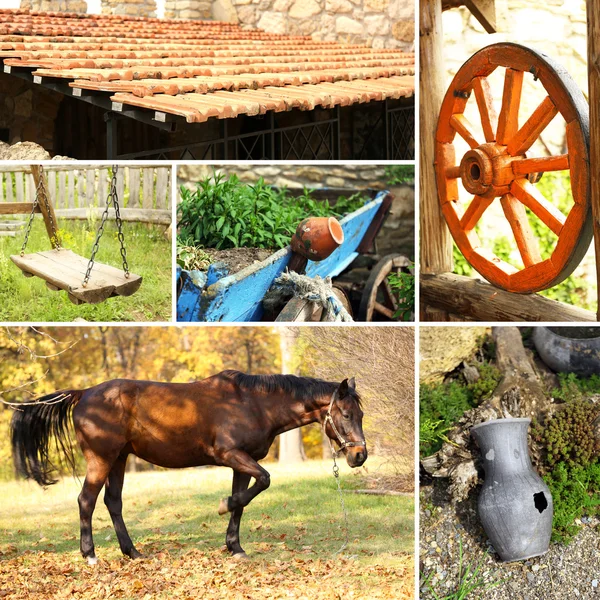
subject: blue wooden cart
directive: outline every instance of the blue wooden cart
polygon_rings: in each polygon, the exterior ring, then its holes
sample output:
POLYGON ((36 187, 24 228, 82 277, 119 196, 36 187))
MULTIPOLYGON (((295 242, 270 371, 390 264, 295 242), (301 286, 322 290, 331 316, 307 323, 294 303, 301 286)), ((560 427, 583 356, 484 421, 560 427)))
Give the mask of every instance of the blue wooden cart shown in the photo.
MULTIPOLYGON (((260 321, 263 317, 262 300, 276 278, 287 268, 292 252, 288 246, 260 262, 251 265, 232 275, 212 268, 206 273, 177 270, 177 320, 181 322, 239 322, 260 321)), ((389 211, 392 197, 387 191, 375 192, 365 192, 373 198, 361 208, 347 215, 340 220, 344 233, 344 243, 326 259, 320 262, 309 261, 305 273, 309 276, 334 277, 346 269, 360 253, 368 252, 389 211)), ((341 193, 334 190, 319 190, 325 197, 341 193)))

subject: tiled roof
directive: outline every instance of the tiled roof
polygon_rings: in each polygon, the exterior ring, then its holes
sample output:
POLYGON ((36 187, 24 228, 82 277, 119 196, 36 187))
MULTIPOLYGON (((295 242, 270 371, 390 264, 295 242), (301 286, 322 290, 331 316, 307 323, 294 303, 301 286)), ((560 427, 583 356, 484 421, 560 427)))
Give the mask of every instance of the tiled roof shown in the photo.
POLYGON ((327 108, 372 101, 409 97, 414 94, 414 54, 390 49, 375 49, 363 46, 317 41, 309 37, 272 34, 256 29, 244 29, 235 24, 212 21, 172 20, 11 10, 0 10, 0 56, 6 72, 16 68, 31 70, 35 81, 65 80, 77 96, 89 90, 109 95, 114 103, 185 117, 188 122, 202 122, 211 117, 228 118, 243 114, 252 115, 293 109, 311 110, 318 106, 327 108))

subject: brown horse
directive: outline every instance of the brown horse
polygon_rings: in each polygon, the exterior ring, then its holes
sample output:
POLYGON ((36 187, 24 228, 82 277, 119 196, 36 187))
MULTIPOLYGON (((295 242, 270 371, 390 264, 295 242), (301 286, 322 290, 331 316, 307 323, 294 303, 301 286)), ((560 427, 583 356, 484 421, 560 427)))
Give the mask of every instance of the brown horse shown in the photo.
POLYGON ((122 553, 132 558, 140 557, 129 535, 122 516, 122 490, 128 455, 132 454, 161 467, 181 468, 205 465, 227 466, 233 470, 232 495, 220 501, 219 514, 231 513, 226 539, 227 548, 236 557, 246 556, 239 542, 239 528, 244 507, 256 496, 270 486, 270 474, 256 461, 264 459, 277 434, 314 422, 320 422, 329 438, 337 443, 351 468, 361 466, 368 457, 362 429, 363 414, 353 378, 340 384, 311 378, 288 375, 255 376, 229 370, 198 382, 182 384, 129 380, 112 380, 87 389, 62 391, 19 405, 12 419, 12 452, 17 472, 43 486, 55 483, 51 476, 54 469, 49 457, 50 438, 54 437, 58 448, 70 464, 75 465, 68 430, 71 414, 77 439, 87 463, 86 477, 78 499, 80 512, 80 546, 82 555, 91 564, 97 563, 92 534, 92 516, 100 490, 105 486, 105 502, 111 517, 122 553), (252 477, 256 483, 248 487, 252 477))

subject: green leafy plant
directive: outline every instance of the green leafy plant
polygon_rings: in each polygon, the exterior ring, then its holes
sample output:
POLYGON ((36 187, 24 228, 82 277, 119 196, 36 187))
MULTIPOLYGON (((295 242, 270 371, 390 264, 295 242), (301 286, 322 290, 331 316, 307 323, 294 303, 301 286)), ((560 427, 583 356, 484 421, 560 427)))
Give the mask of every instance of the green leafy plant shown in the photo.
POLYGON ((548 473, 544 475, 544 479, 550 490, 553 500, 554 509, 552 539, 565 544, 569 543, 581 527, 575 522, 585 514, 591 515, 600 513, 600 497, 597 492, 600 488, 600 465, 597 461, 585 467, 578 466, 571 468, 561 461, 548 473))
MULTIPOLYGON (((394 315, 395 319, 406 321, 411 320, 414 314, 415 304, 415 278, 413 273, 400 271, 399 273, 391 273, 388 277, 388 282, 397 301, 398 307, 394 315)), ((410 265, 410 270, 414 269, 414 263, 410 265)))
POLYGON ((600 445, 596 437, 594 423, 600 414, 600 406, 594 404, 587 400, 579 399, 566 404, 550 418, 542 430, 536 425, 533 430, 536 440, 541 443, 546 452, 545 459, 550 468, 562 462, 569 467, 587 467, 598 458, 600 451, 600 445))
POLYGON ((397 185, 410 184, 414 183, 415 175, 415 168, 411 165, 389 165, 385 167, 386 181, 388 185, 397 185))
POLYGON ((496 387, 501 377, 501 373, 494 365, 487 363, 477 363, 480 378, 472 383, 455 380, 438 384, 421 384, 420 389, 420 451, 422 456, 429 456, 440 449, 445 438, 445 433, 453 427, 466 411, 476 406, 483 400, 488 397, 496 387))
POLYGON ((582 399, 586 395, 600 393, 600 375, 593 375, 589 377, 579 377, 573 373, 558 373, 559 387, 553 390, 553 397, 564 402, 569 402, 582 399))
POLYGON ((196 270, 206 270, 212 261, 211 257, 206 253, 204 249, 191 245, 177 246, 177 263, 181 268, 189 271, 196 270))
POLYGON ((598 514, 600 503, 598 492, 600 488, 600 447, 595 430, 595 423, 600 415, 600 407, 584 396, 599 389, 600 377, 586 378, 579 378, 572 374, 559 374, 560 387, 553 395, 567 401, 564 405, 542 425, 535 422, 532 431, 533 438, 541 448, 543 462, 540 466, 544 478, 551 492, 554 506, 553 527, 553 539, 566 544, 570 542, 579 529, 576 520, 587 514, 598 514))
POLYGON ((311 191, 306 189, 296 198, 284 190, 277 190, 266 184, 261 177, 255 185, 242 184, 235 175, 227 176, 215 173, 198 183, 195 190, 181 188, 178 210, 179 233, 178 237, 179 245, 192 245, 207 248, 225 249, 243 247, 278 249, 286 246, 300 221, 309 216, 321 217, 326 216, 340 217, 363 206, 367 199, 361 193, 346 198, 342 197, 334 204, 317 200, 311 196, 311 191))

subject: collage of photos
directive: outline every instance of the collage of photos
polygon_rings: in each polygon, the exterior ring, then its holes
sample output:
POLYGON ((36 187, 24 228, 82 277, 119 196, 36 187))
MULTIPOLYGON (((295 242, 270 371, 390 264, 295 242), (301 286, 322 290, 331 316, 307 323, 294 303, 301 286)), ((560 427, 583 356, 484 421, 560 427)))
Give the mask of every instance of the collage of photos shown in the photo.
POLYGON ((0 0, 0 599, 17 600, 593 600, 600 597, 600 326, 600 49, 600 4, 587 0, 221 0, 0 0))

